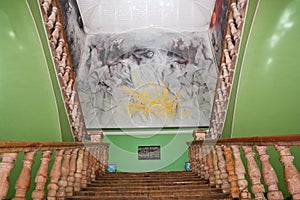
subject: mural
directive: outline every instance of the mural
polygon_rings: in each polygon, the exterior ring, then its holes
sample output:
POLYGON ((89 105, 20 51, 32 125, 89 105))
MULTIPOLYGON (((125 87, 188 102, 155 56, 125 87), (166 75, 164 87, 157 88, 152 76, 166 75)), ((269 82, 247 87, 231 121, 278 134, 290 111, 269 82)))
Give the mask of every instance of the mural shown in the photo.
POLYGON ((182 33, 173 33, 157 29, 149 29, 119 34, 107 34, 87 35, 84 48, 80 57, 79 66, 76 79, 78 90, 87 128, 126 128, 149 127, 175 127, 208 126, 216 81, 216 67, 209 44, 208 32, 182 33))
POLYGON ((213 54, 214 56, 218 67, 219 65, 220 67, 220 62, 222 47, 222 43, 224 35, 224 32, 226 24, 226 19, 228 3, 228 0, 216 0, 215 5, 210 24, 209 29, 209 33, 213 54))
POLYGON ((78 6, 76 0, 59 0, 62 16, 64 23, 64 27, 66 34, 70 51, 70 53, 75 74, 77 73, 77 67, 79 64, 80 59, 77 59, 82 55, 82 51, 84 48, 85 40, 86 36, 82 20, 78 6))

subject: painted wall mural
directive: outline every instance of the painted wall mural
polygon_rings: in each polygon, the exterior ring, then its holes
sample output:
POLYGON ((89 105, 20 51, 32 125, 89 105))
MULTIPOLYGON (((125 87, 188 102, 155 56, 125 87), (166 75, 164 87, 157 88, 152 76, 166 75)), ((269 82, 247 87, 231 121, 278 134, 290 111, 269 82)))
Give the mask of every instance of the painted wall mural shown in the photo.
POLYGON ((216 67, 209 43, 207 32, 181 33, 170 32, 159 29, 148 29, 118 34, 107 34, 87 35, 83 52, 80 60, 76 78, 78 90, 87 128, 126 128, 149 127, 177 127, 208 126, 216 81, 216 67))
POLYGON ((226 24, 227 9, 228 5, 228 0, 216 0, 215 5, 212 16, 209 28, 209 33, 212 49, 217 65, 218 66, 220 65, 220 61, 222 48, 222 43, 224 35, 224 32, 226 24))

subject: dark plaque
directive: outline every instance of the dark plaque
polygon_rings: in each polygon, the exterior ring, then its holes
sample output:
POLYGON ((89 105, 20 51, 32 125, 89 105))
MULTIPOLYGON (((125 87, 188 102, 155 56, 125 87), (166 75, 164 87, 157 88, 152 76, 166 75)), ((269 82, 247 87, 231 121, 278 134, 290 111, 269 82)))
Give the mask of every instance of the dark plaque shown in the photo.
POLYGON ((138 160, 160 160, 160 146, 138 146, 138 160))

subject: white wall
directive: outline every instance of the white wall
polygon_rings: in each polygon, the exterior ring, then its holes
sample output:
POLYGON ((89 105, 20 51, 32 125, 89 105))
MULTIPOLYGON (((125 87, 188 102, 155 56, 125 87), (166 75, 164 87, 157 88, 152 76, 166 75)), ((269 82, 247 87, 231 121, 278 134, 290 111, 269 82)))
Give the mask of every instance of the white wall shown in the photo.
POLYGON ((196 31, 207 31, 214 6, 215 0, 77 0, 81 13, 85 27, 85 31, 89 34, 106 33, 116 33, 130 31, 137 29, 150 28, 157 28, 170 29, 173 31, 181 31, 179 32, 187 31, 191 32, 196 31))

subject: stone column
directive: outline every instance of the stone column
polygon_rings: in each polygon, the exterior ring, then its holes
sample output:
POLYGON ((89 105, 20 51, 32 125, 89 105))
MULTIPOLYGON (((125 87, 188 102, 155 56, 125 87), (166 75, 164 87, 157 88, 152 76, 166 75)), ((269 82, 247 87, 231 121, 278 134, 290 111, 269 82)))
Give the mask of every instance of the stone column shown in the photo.
POLYGON ((36 185, 35 189, 32 193, 32 199, 35 200, 41 200, 44 198, 45 194, 45 189, 44 189, 46 182, 47 184, 48 176, 48 166, 51 158, 50 157, 52 152, 50 151, 43 151, 43 154, 41 159, 41 163, 39 169, 35 178, 35 181, 36 185))
POLYGON ((3 153, 2 156, 2 161, 0 164, 0 199, 5 199, 8 191, 9 185, 9 179, 11 170, 14 168, 14 164, 13 163, 17 158, 18 153, 3 153))
POLYGON ((23 165, 22 170, 19 176, 15 185, 16 192, 14 197, 13 200, 25 200, 26 193, 30 185, 31 174, 31 170, 34 158, 34 157, 36 153, 35 151, 30 151, 32 152, 27 152, 23 161, 23 165))
POLYGON ((276 150, 280 153, 280 162, 283 163, 284 167, 285 182, 287 189, 292 195, 293 199, 300 199, 300 175, 297 169, 294 165, 293 163, 294 157, 290 152, 290 148, 287 146, 276 146, 276 150))
POLYGON ((96 142, 101 143, 104 136, 103 132, 99 130, 95 130, 90 132, 89 133, 91 137, 91 142, 96 142))
POLYGON ((256 162, 254 158, 255 154, 252 150, 253 147, 251 146, 243 146, 243 150, 245 151, 245 156, 247 160, 248 168, 247 166, 248 173, 252 183, 252 188, 251 186, 252 191, 255 196, 255 199, 257 199, 261 200, 265 199, 264 194, 265 190, 263 185, 262 185, 260 180, 261 178, 261 174, 256 162))
POLYGON ((262 174, 264 182, 268 187, 268 192, 267 194, 268 200, 284 200, 283 195, 281 191, 279 191, 277 184, 278 183, 278 179, 276 173, 271 164, 269 161, 269 156, 267 153, 267 147, 265 146, 256 146, 256 151, 257 151, 259 155, 258 157, 261 162, 262 170, 262 174))
POLYGON ((235 172, 237 176, 237 180, 239 188, 240 195, 240 199, 251 199, 251 196, 248 190, 248 183, 246 179, 245 180, 245 175, 246 171, 241 159, 240 154, 240 146, 238 145, 234 145, 230 146, 232 147, 234 157, 235 165, 235 172))

